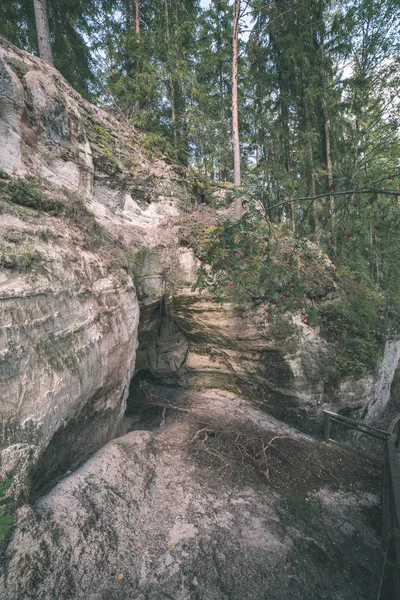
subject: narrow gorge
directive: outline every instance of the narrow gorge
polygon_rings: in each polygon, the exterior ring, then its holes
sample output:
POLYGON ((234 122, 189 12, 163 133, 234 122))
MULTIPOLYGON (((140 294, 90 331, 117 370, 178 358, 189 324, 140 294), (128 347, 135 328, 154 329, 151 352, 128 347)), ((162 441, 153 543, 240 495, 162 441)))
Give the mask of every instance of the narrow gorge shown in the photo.
MULTIPOLYGON (((221 303, 208 291, 194 289, 201 260, 193 242, 233 214, 233 205, 224 202, 226 188, 211 183, 145 145, 145 134, 88 102, 69 86, 57 70, 0 38, 0 479, 12 478, 10 493, 15 521, 1 544, 0 599, 5 600, 134 600, 178 599, 363 600, 376 597, 377 565, 381 559, 380 533, 382 468, 359 456, 321 442, 324 408, 374 423, 385 412, 400 354, 400 340, 389 339, 374 371, 345 376, 333 370, 337 345, 323 337, 319 327, 306 324, 299 311, 283 315, 274 325, 265 320, 266 305, 260 298, 249 304, 221 303)), ((340 298, 335 264, 314 244, 310 245, 308 304, 332 306, 340 298)))

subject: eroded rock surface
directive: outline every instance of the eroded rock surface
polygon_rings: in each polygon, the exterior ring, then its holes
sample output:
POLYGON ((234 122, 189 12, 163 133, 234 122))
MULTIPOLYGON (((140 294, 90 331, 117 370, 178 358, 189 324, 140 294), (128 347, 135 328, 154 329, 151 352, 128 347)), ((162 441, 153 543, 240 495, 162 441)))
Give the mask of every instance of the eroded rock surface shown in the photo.
MULTIPOLYGON (((212 223, 230 216, 230 211, 197 204, 202 194, 188 171, 144 151, 140 132, 84 101, 53 68, 0 39, 0 167, 13 177, 20 195, 13 199, 3 193, 9 182, 0 172, 0 409, 1 477, 14 473, 13 495, 20 500, 2 558, 0 593, 1 600, 31 600, 205 599, 329 599, 354 600, 372 598, 379 542, 370 514, 380 502, 361 485, 341 493, 339 478, 334 489, 316 483, 309 495, 271 483, 278 470, 267 467, 260 476, 251 459, 244 472, 236 458, 214 463, 203 460, 215 447, 206 444, 215 424, 234 435, 243 426, 297 440, 310 447, 301 467, 316 454, 313 442, 264 412, 298 423, 320 416, 323 408, 364 407, 373 395, 373 376, 339 382, 335 390, 328 388, 321 368, 333 349, 296 317, 290 335, 274 335, 260 325, 262 307, 219 306, 210 296, 192 291, 198 263, 191 249, 180 246, 180 231, 194 216, 212 223), (180 411, 168 410, 166 424, 154 431, 133 431, 109 443, 120 429, 130 381, 136 369, 170 386, 168 402, 185 397, 180 411), (29 493, 41 493, 47 484, 75 467, 108 441, 106 446, 34 504, 20 505, 29 493), (22 181, 46 193, 58 210, 27 204, 22 181), (206 436, 191 441, 206 423, 206 436)), ((290 455, 281 479, 290 482, 290 455)))
MULTIPOLYGON (((139 138, 129 125, 123 125, 83 100, 63 79, 57 71, 37 58, 19 50, 2 39, 0 43, 0 167, 15 178, 12 195, 6 191, 11 181, 1 178, 0 267, 0 448, 15 447, 18 456, 13 458, 10 448, 1 460, 1 475, 8 473, 21 454, 19 444, 26 444, 26 454, 32 457, 33 488, 38 489, 53 477, 89 455, 114 436, 125 410, 130 380, 134 372, 139 314, 139 307, 128 259, 120 247, 125 238, 137 248, 148 238, 153 239, 156 228, 191 198, 183 177, 160 159, 150 159, 141 151, 139 138), (52 202, 46 213, 35 194, 29 200, 26 195, 39 188, 52 202), (97 211, 95 223, 89 209, 97 211)), ((20 479, 28 482, 20 471, 20 479)))
MULTIPOLYGON (((41 450, 51 445, 51 451, 42 465, 39 479, 46 478, 94 451, 115 435, 115 427, 124 412, 130 379, 133 374, 139 315, 138 303, 131 278, 107 257, 106 248, 100 253, 85 251, 80 246, 79 235, 67 221, 42 215, 40 221, 33 215, 18 216, 2 214, 0 233, 7 237, 13 232, 17 250, 34 246, 40 256, 25 273, 7 269, 3 271, 0 298, 2 328, 0 333, 1 443, 2 447, 17 443, 35 445, 41 450), (54 238, 45 242, 44 238, 50 233, 54 238)), ((3 459, 3 472, 9 470, 8 462, 3 459)), ((112 252, 111 244, 105 243, 108 251, 112 252)))
MULTIPOLYGON (((216 422, 223 420, 226 428, 249 426, 278 435, 285 435, 307 444, 312 441, 252 408, 248 404, 229 394, 220 395, 215 391, 193 397, 193 414, 170 413, 164 426, 154 432, 134 431, 109 443, 74 474, 66 478, 34 506, 20 509, 17 528, 4 558, 7 567, 1 583, 0 597, 5 600, 51 600, 83 598, 87 600, 157 599, 202 600, 290 600, 316 599, 367 600, 375 597, 375 570, 379 549, 379 541, 370 516, 379 506, 379 498, 361 486, 350 491, 323 489, 303 497, 295 491, 277 491, 261 480, 226 474, 226 468, 213 468, 192 455, 193 419, 203 420, 212 416, 216 422), (232 407, 232 415, 223 415, 228 401, 232 407)), ((336 459, 345 460, 344 454, 339 454, 336 459)))
MULTIPOLYGON (((100 416, 104 409, 109 416, 96 427, 89 439, 107 439, 123 412, 127 385, 135 359, 137 308, 133 284, 138 292, 141 308, 137 370, 147 370, 163 382, 194 388, 221 388, 245 395, 265 410, 304 427, 307 419, 320 419, 323 409, 364 408, 374 396, 374 376, 342 380, 334 387, 330 386, 323 368, 330 360, 332 348, 296 317, 290 334, 275 332, 274 336, 261 324, 262 306, 241 309, 229 304, 220 306, 212 298, 191 291, 198 263, 191 249, 179 246, 180 232, 190 220, 209 225, 230 215, 229 209, 198 206, 199 192, 188 171, 152 156, 142 147, 143 134, 83 100, 52 67, 2 40, 0 45, 2 114, 0 121, 3 143, 0 153, 0 166, 10 173, 39 180, 49 195, 73 212, 77 199, 93 212, 97 223, 107 235, 95 247, 77 231, 85 218, 79 215, 72 221, 17 209, 5 202, 2 234, 5 251, 42 256, 30 273, 0 264, 1 289, 4 324, 2 338, 4 357, 2 381, 5 401, 1 408, 4 445, 23 442, 45 448, 59 429, 54 448, 62 446, 69 433, 93 414, 100 416), (118 274, 121 265, 114 266, 101 255, 99 247, 104 246, 111 256, 123 243, 132 257, 135 281, 118 274)), ((324 265, 324 293, 334 289, 332 265, 324 265)))

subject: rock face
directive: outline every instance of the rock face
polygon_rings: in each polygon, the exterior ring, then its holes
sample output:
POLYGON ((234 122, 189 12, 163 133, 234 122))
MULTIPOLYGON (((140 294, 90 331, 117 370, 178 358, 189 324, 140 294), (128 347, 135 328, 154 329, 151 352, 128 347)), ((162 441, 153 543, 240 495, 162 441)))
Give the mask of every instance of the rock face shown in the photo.
MULTIPOLYGON (((125 408, 128 385, 134 369, 146 371, 165 383, 193 388, 221 388, 248 397, 260 408, 296 425, 321 416, 322 408, 364 407, 373 396, 374 382, 372 376, 342 381, 333 389, 328 385, 321 365, 329 361, 331 349, 314 331, 295 319, 290 332, 270 331, 260 326, 261 307, 240 309, 228 304, 220 306, 210 297, 191 292, 198 264, 191 250, 178 246, 180 226, 207 211, 210 222, 227 217, 230 211, 200 206, 195 209, 196 195, 187 171, 146 153, 141 142, 143 135, 83 100, 52 67, 2 41, 0 45, 0 132, 1 136, 0 165, 7 173, 40 182, 47 194, 65 207, 58 217, 26 207, 24 198, 17 200, 17 206, 3 197, 0 298, 2 315, 0 381, 3 402, 0 407, 2 447, 21 443, 35 446, 38 465, 35 479, 43 484, 42 474, 56 474, 93 451, 113 436, 125 408), (123 242, 133 256, 135 284, 114 256, 123 242), (96 217, 91 232, 83 231, 89 208, 96 217), (139 310, 135 286, 140 300, 139 349, 135 366, 139 310), (97 225, 103 233, 94 232, 97 225)), ((3 459, 3 473, 9 468, 3 459)))
MULTIPOLYGON (((141 262, 140 273, 136 281, 142 310, 139 328, 139 347, 137 359, 137 370, 149 371, 154 377, 169 385, 177 385, 192 389, 220 388, 248 398, 261 409, 304 430, 319 429, 323 409, 338 411, 345 409, 360 414, 374 401, 379 385, 372 374, 356 377, 342 378, 333 387, 327 375, 330 364, 334 359, 334 348, 321 337, 317 328, 306 326, 298 316, 281 320, 281 324, 272 328, 263 325, 264 305, 241 308, 229 303, 219 304, 208 295, 193 292, 191 286, 196 279, 197 260, 190 249, 170 246, 150 249, 141 262)), ((386 350, 382 368, 388 393, 396 365, 398 342, 388 342, 386 350)), ((201 209, 193 215, 199 216, 201 209)))
POLYGON ((34 488, 39 488, 56 475, 87 456, 113 437, 125 410, 130 379, 134 373, 139 307, 132 278, 126 270, 126 261, 119 248, 124 237, 137 247, 153 237, 156 226, 178 211, 177 205, 191 202, 181 177, 159 159, 151 160, 142 153, 136 132, 82 100, 52 67, 0 40, 0 167, 17 178, 10 194, 6 177, 1 180, 0 267, 0 440, 1 448, 9 448, 2 458, 2 474, 14 468, 17 457, 32 456, 34 488), (30 195, 37 181, 56 205, 63 207, 60 213, 38 211, 30 195), (97 222, 107 226, 107 230, 95 223, 89 209, 96 210, 97 222), (9 447, 15 447, 15 457, 9 447))
MULTIPOLYGON (((70 464, 94 451, 114 435, 117 422, 124 412, 129 383, 134 367, 139 309, 132 281, 121 268, 114 268, 105 255, 85 251, 73 244, 79 239, 63 220, 42 215, 40 221, 33 215, 16 216, 5 213, 2 217, 0 231, 3 237, 18 236, 18 250, 23 246, 26 254, 34 249, 38 256, 26 273, 8 268, 3 270, 0 297, 2 325, 0 340, 1 438, 2 447, 17 443, 33 444, 39 448, 49 448, 47 456, 42 456, 43 462, 37 481, 63 470, 70 464), (50 235, 59 237, 52 241, 42 241, 50 235)), ((2 468, 7 471, 7 462, 2 468)))
POLYGON ((400 358, 400 340, 393 340, 386 344, 384 356, 379 366, 379 377, 375 384, 374 390, 370 401, 364 411, 365 422, 370 423, 382 415, 390 399, 391 386, 395 372, 398 367, 400 358))
POLYGON ((228 393, 208 392, 191 398, 193 410, 191 417, 167 416, 167 423, 155 432, 134 431, 108 444, 75 473, 61 482, 33 508, 23 507, 18 514, 19 525, 4 557, 8 575, 0 580, 0 597, 5 600, 58 600, 62 598, 94 600, 153 599, 176 598, 182 600, 263 600, 301 600, 305 598, 363 600, 375 597, 375 562, 379 549, 379 542, 367 516, 379 502, 378 497, 359 487, 356 495, 350 492, 343 494, 325 488, 304 498, 293 493, 282 494, 261 483, 228 477, 225 469, 211 469, 190 454, 193 425, 191 419, 212 414, 217 420, 222 418, 227 429, 248 424, 279 435, 291 436, 307 445, 311 441, 258 412, 228 393), (231 415, 224 414, 227 403, 231 406, 231 415))
MULTIPOLYGON (((263 481, 225 475, 229 462, 204 464, 193 455, 190 441, 212 416, 222 431, 237 432, 246 423, 263 432, 299 440, 307 448, 311 440, 264 413, 301 425, 320 416, 323 408, 363 407, 373 395, 374 378, 347 379, 331 390, 322 371, 333 349, 298 318, 274 332, 260 325, 262 307, 219 306, 211 297, 191 291, 198 264, 192 251, 179 245, 180 228, 193 218, 225 219, 230 211, 198 205, 202 193, 189 172, 143 150, 143 134, 84 101, 52 67, 0 40, 0 230, 0 478, 13 473, 13 497, 42 494, 46 486, 104 446, 80 468, 35 503, 15 509, 17 520, 1 558, 0 600, 53 600, 83 598, 88 600, 177 598, 181 600, 338 598, 356 600, 370 597, 378 540, 365 510, 373 511, 379 499, 364 492, 342 497, 338 491, 316 489, 315 495, 290 497, 265 485, 270 471, 262 471, 263 481), (120 429, 134 372, 156 378, 185 401, 156 432, 136 431, 110 442, 120 429), (311 526, 308 500, 325 519, 311 526)), ((214 432, 207 427, 200 448, 214 432)), ((250 460, 248 472, 259 477, 254 466, 250 460)), ((311 446, 303 463, 318 450, 311 446)))

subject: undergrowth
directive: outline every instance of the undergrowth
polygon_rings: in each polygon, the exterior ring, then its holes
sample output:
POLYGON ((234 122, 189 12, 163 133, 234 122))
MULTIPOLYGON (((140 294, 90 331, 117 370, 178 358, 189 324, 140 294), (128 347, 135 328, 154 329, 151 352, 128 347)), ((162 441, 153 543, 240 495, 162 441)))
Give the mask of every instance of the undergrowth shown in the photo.
POLYGON ((190 420, 191 435, 186 443, 189 453, 201 467, 214 470, 220 475, 228 478, 233 482, 267 485, 275 490, 304 497, 310 492, 326 487, 336 490, 345 490, 356 493, 364 490, 380 489, 381 481, 380 469, 365 459, 344 450, 327 446, 324 442, 312 440, 295 435, 278 433, 240 422, 226 424, 211 416, 200 416, 190 409, 190 404, 178 405, 157 395, 156 388, 149 382, 142 382, 140 389, 147 406, 159 407, 163 412, 163 421, 168 410, 187 413, 190 420))
POLYGON ((10 505, 12 502, 12 498, 4 496, 11 486, 12 482, 11 477, 6 480, 0 481, 0 542, 4 540, 11 526, 14 522, 14 518, 12 515, 4 513, 4 506, 10 505))
POLYGON ((319 308, 319 318, 321 335, 335 346, 335 365, 338 372, 341 376, 357 375, 369 371, 375 373, 376 366, 382 355, 386 337, 385 333, 386 329, 384 315, 384 300, 381 294, 363 282, 358 281, 355 275, 348 271, 344 271, 341 280, 341 300, 323 303, 319 308))
POLYGON ((20 178, 12 178, 2 170, 0 172, 0 197, 8 202, 40 211, 46 212, 54 216, 60 214, 61 210, 61 204, 53 199, 49 198, 46 194, 41 191, 39 182, 33 179, 30 181, 20 178))
POLYGON ((25 271, 30 270, 34 263, 35 263, 42 259, 40 252, 27 246, 20 248, 14 248, 0 243, 0 266, 7 269, 25 271))
POLYGON ((279 340, 289 339, 295 330, 292 320, 293 313, 299 315, 303 324, 310 327, 320 327, 320 334, 334 347, 333 362, 326 371, 326 380, 338 380, 344 376, 356 375, 374 371, 381 356, 387 327, 383 318, 383 297, 377 290, 376 286, 345 266, 338 268, 317 246, 298 234, 289 231, 268 221, 254 204, 240 220, 232 216, 219 225, 196 226, 181 240, 181 244, 191 246, 201 262, 193 289, 207 292, 219 303, 230 302, 238 306, 248 305, 261 306, 263 315, 259 325, 265 328, 267 337, 279 340))

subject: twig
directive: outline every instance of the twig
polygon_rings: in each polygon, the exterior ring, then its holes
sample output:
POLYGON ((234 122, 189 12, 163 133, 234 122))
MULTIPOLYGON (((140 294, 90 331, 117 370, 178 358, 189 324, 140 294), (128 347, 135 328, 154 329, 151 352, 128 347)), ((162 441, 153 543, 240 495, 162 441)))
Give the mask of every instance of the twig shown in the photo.
POLYGON ((275 204, 265 209, 266 212, 271 211, 276 208, 284 205, 290 203, 294 203, 306 200, 313 200, 330 196, 338 196, 358 194, 373 193, 377 193, 387 195, 392 195, 398 197, 400 196, 400 192, 391 190, 370 188, 364 188, 357 190, 351 190, 336 192, 328 191, 324 193, 313 196, 299 197, 290 199, 286 199, 285 201, 275 204))
POLYGON ((212 429, 205 427, 201 429, 200 429, 196 432, 194 436, 190 441, 189 443, 194 443, 199 437, 201 435, 204 433, 207 434, 207 438, 205 439, 208 439, 208 433, 214 433, 214 431, 212 429))
MULTIPOLYGON (((265 447, 263 443, 263 448, 262 452, 266 457, 266 451, 272 444, 276 439, 291 439, 295 441, 297 441, 296 439, 291 436, 274 436, 267 444, 265 447)), ((260 453, 258 453, 256 457, 260 456, 260 453)))
POLYGON ((165 405, 162 410, 162 415, 161 420, 160 427, 164 426, 166 421, 166 412, 167 408, 165 405))

